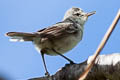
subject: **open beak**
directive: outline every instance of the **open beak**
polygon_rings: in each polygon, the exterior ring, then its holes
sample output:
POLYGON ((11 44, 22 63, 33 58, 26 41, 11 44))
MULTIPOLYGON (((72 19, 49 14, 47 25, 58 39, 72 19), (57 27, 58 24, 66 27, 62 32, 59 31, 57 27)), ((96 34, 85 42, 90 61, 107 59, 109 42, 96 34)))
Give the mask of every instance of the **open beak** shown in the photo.
POLYGON ((87 13, 86 16, 88 17, 96 13, 96 11, 94 11, 87 13))

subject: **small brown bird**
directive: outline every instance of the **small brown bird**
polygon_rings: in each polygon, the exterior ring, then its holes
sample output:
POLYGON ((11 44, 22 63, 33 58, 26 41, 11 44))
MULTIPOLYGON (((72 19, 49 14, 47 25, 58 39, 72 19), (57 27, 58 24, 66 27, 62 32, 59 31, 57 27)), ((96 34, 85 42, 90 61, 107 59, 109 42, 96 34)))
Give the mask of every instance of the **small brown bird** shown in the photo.
POLYGON ((45 63, 44 54, 51 55, 59 55, 63 57, 69 61, 70 63, 74 63, 73 61, 63 55, 61 55, 75 47, 82 39, 83 33, 84 25, 88 18, 90 16, 96 13, 94 12, 96 11, 88 13, 83 12, 83 10, 79 8, 70 8, 65 14, 64 19, 63 17, 63 21, 57 23, 47 28, 45 28, 36 32, 32 33, 16 32, 10 32, 6 33, 6 35, 11 37, 10 41, 32 41, 35 45, 36 49, 41 53, 44 65, 46 71, 45 75, 49 76, 49 74, 45 63))

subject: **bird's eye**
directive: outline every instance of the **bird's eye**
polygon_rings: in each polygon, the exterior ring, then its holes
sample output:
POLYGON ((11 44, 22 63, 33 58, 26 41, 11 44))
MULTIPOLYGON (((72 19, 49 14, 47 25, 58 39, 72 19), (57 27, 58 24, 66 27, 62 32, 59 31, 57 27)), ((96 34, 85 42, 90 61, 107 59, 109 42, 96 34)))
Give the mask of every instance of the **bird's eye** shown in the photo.
POLYGON ((74 15, 78 16, 81 14, 77 13, 74 15))

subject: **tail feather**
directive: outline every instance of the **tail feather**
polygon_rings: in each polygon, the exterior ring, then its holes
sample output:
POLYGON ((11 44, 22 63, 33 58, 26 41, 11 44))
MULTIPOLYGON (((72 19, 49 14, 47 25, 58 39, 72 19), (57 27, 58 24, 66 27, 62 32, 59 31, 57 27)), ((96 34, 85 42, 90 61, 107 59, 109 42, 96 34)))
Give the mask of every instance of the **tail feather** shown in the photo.
POLYGON ((11 37, 9 40, 13 42, 18 42, 16 41, 23 42, 27 40, 25 40, 21 37, 11 37))
POLYGON ((7 35, 5 36, 10 36, 11 37, 10 41, 16 41, 14 42, 19 41, 21 42, 26 41, 32 41, 33 39, 36 35, 34 33, 30 33, 18 32, 9 32, 5 34, 7 35))

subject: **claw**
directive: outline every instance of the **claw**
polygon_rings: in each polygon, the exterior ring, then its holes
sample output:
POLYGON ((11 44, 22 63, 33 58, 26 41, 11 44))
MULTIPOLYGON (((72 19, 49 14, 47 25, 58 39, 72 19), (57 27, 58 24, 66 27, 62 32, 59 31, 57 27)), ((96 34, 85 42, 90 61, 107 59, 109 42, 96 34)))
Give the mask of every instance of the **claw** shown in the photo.
POLYGON ((46 72, 45 75, 46 77, 50 77, 50 76, 49 72, 46 72))
POLYGON ((70 64, 76 64, 72 61, 70 61, 70 64))

